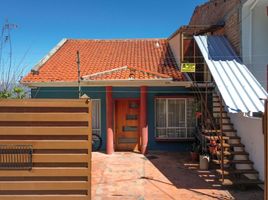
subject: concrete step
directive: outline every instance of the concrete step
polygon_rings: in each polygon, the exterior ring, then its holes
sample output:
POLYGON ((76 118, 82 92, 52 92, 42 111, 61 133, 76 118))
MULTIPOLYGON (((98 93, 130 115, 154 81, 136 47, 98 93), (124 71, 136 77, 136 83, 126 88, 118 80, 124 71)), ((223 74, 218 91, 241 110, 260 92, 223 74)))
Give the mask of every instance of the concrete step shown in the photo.
MULTIPOLYGON (((207 129, 203 130, 203 132, 208 133, 220 133, 221 129, 220 131, 219 129, 215 130, 211 129, 207 129)), ((235 132, 233 133, 237 132, 237 130, 230 128, 232 129, 223 129, 223 131, 222 129, 223 133, 235 132)))
MULTIPOLYGON (((249 155, 249 153, 244 151, 224 151, 224 153, 223 151, 224 155, 228 156, 235 155, 249 155)), ((218 151, 217 154, 220 155, 221 153, 222 152, 218 151)))
MULTIPOLYGON (((239 147, 245 147, 245 145, 240 143, 229 144, 225 143, 223 145, 224 148, 239 147)), ((221 144, 218 145, 221 146, 221 144)))
MULTIPOLYGON (((239 174, 258 174, 258 171, 257 171, 253 169, 231 169, 229 170, 225 170, 223 171, 224 175, 239 174)), ((220 169, 215 170, 220 174, 222 174, 222 170, 220 169)))
POLYGON ((241 185, 254 185, 263 184, 263 181, 261 181, 258 179, 241 179, 243 180, 237 179, 239 180, 224 179, 223 183, 222 180, 223 179, 220 179, 218 180, 222 182, 222 185, 226 186, 241 185))
MULTIPOLYGON (((205 135, 204 137, 209 140, 219 140, 222 138, 219 136, 211 136, 205 135)), ((229 140, 229 137, 225 136, 221 137, 224 139, 222 140, 229 140)))
MULTIPOLYGON (((249 165, 254 164, 252 161, 248 160, 232 160, 224 159, 224 164, 251 164, 249 165)), ((221 160, 212 160, 213 163, 217 164, 221 164, 221 160)))

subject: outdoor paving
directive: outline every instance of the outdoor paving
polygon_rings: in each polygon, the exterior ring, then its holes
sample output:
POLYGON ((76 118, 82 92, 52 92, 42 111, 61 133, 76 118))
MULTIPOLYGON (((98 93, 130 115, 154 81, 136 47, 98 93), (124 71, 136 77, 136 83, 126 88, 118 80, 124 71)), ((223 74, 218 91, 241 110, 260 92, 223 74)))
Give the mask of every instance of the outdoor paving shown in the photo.
POLYGON ((200 171, 197 164, 192 162, 189 156, 189 153, 169 153, 159 152, 149 153, 146 157, 140 154, 129 152, 117 152, 112 155, 107 155, 103 153, 94 152, 92 156, 92 199, 97 200, 109 199, 116 200, 142 200, 146 199, 159 200, 182 200, 186 199, 195 200, 213 199, 226 200, 230 199, 255 200, 263 199, 263 191, 258 188, 250 188, 245 190, 222 188, 213 180, 213 174, 209 171, 200 171))

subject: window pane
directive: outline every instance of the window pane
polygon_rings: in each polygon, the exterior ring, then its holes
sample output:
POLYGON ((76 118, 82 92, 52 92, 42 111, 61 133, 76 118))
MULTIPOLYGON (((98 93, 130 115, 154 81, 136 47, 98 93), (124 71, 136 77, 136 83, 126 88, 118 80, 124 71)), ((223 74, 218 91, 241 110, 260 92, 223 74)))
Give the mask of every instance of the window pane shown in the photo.
POLYGON ((156 129, 156 137, 161 138, 167 138, 166 131, 165 127, 164 129, 156 129))
POLYGON ((94 134, 101 135, 101 130, 99 129, 92 129, 92 133, 94 134))
POLYGON ((166 99, 156 99, 156 127, 166 127, 166 99))
POLYGON ((100 111, 101 113, 100 108, 100 100, 92 100, 92 129, 100 129, 100 111))
POLYGON ((156 110, 155 114, 156 122, 156 137, 161 138, 169 138, 171 139, 192 137, 195 129, 195 124, 194 105, 193 107, 194 100, 193 98, 183 99, 184 98, 178 99, 174 99, 170 98, 168 99, 160 98, 156 100, 156 110))
POLYGON ((168 127, 185 127, 185 100, 173 99, 169 99, 168 102, 168 127))

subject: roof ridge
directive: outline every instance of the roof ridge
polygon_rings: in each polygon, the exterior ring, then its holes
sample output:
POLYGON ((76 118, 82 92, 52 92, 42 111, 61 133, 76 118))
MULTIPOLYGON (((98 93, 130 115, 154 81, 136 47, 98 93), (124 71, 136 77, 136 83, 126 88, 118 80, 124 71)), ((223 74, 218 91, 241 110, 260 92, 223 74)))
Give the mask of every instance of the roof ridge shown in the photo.
POLYGON ((123 67, 113 68, 115 69, 106 70, 92 74, 83 76, 82 78, 85 79, 93 77, 102 75, 116 72, 117 71, 124 70, 122 69, 126 69, 129 67, 127 66, 121 66, 123 67))
POLYGON ((148 70, 136 67, 129 67, 127 68, 133 69, 139 71, 140 71, 151 74, 157 76, 165 78, 170 78, 170 76, 168 75, 157 72, 155 72, 148 70))
POLYGON ((164 40, 168 40, 168 38, 130 38, 114 39, 90 39, 80 38, 82 39, 76 38, 66 38, 70 41, 101 41, 105 42, 116 41, 114 42, 119 41, 155 41, 164 40))
POLYGON ((103 75, 107 74, 111 74, 121 70, 125 70, 126 69, 138 71, 149 74, 163 78, 173 78, 168 75, 157 72, 155 72, 148 70, 136 67, 128 66, 121 66, 123 67, 113 68, 115 69, 106 70, 92 74, 81 77, 84 79, 92 78, 94 77, 103 75))

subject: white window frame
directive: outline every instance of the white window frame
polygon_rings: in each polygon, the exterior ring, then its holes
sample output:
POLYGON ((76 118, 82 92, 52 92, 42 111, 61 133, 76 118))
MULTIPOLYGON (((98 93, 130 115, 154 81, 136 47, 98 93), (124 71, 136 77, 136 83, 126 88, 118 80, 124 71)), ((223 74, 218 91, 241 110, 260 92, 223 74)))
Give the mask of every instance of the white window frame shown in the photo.
POLYGON ((178 98, 180 97, 172 98, 168 98, 156 97, 154 101, 155 105, 155 138, 158 139, 162 139, 162 138, 158 136, 157 135, 157 130, 165 129, 167 134, 167 129, 185 129, 186 131, 185 137, 168 137, 168 136, 164 138, 163 139, 185 139, 188 138, 188 130, 187 123, 188 125, 187 118, 187 114, 188 104, 187 102, 188 98, 178 98), (185 106, 185 120, 184 127, 169 127, 168 124, 168 114, 169 116, 168 108, 169 110, 168 101, 170 100, 184 100, 185 106), (157 127, 157 108, 157 103, 155 102, 159 99, 164 99, 166 102, 166 121, 166 127, 157 127))
MULTIPOLYGON (((101 99, 92 99, 92 103, 93 101, 97 102, 98 100, 99 106, 99 120, 98 118, 99 122, 99 128, 97 129, 93 129, 93 126, 92 128, 92 132, 95 131, 97 131, 101 137, 101 99)), ((92 119, 93 117, 93 111, 92 113, 92 119)))

